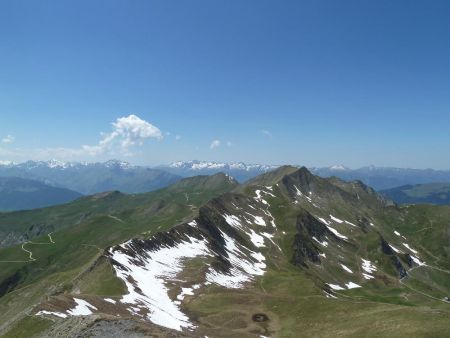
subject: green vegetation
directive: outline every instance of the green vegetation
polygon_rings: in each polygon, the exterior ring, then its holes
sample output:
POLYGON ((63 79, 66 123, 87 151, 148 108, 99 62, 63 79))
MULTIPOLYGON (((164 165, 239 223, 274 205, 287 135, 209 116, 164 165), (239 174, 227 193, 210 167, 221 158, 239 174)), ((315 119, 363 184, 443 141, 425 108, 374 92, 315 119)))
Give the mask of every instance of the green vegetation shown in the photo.
POLYGON ((210 177, 185 179, 173 186, 159 191, 138 195, 127 195, 116 192, 86 197, 66 205, 30 211, 1 214, 0 227, 3 231, 38 220, 44 222, 43 232, 52 230, 53 244, 47 234, 32 238, 31 243, 25 244, 25 249, 31 251, 34 261, 29 261, 29 254, 22 249, 22 244, 0 249, 0 312, 3 316, 0 333, 3 329, 2 324, 6 324, 16 316, 30 308, 43 294, 50 295, 71 290, 78 287, 88 293, 116 295, 123 290, 120 282, 107 271, 112 268, 101 262, 96 264, 106 248, 138 236, 147 237, 154 233, 167 229, 173 225, 196 217, 198 207, 211 198, 234 188, 237 184, 224 175, 217 175, 210 177), (98 286, 99 281, 113 281, 110 285, 98 286), (200 191, 197 187, 199 180, 203 183, 200 191), (25 289, 27 292, 20 291, 20 297, 16 291, 25 289), (60 224, 57 230, 52 225, 60 224))
MULTIPOLYGON (((225 226, 222 215, 233 212, 247 217, 256 211, 249 206, 264 188, 264 197, 275 220, 273 243, 261 249, 267 264, 266 273, 244 288, 232 289, 203 284, 199 292, 185 298, 181 306, 183 311, 198 324, 197 335, 215 337, 256 337, 260 336, 289 337, 305 336, 309 337, 340 336, 348 337, 431 336, 442 337, 450 335, 450 309, 444 299, 450 291, 450 207, 426 205, 396 207, 359 182, 347 183, 335 178, 325 179, 313 176, 304 168, 283 167, 278 170, 255 179, 241 186, 225 175, 205 176, 184 179, 165 189, 147 194, 127 195, 115 192, 87 197, 63 206, 27 212, 4 214, 0 216, 0 230, 11 230, 16 219, 22 232, 31 221, 42 222, 44 231, 29 242, 0 249, 0 312, 3 316, 0 332, 31 335, 35 332, 42 332, 51 324, 26 316, 33 307, 49 297, 60 301, 66 296, 79 294, 96 301, 105 297, 116 299, 127 292, 124 285, 116 276, 104 250, 133 238, 147 239, 174 226, 180 225, 174 232, 182 231, 184 223, 200 215, 207 226, 218 229, 225 226), (371 261, 377 267, 369 281, 363 277, 362 259, 371 261), (410 259, 411 255, 416 255, 428 265, 419 266, 410 259), (351 289, 344 286, 351 281, 363 287, 351 289), (330 290, 329 283, 341 286, 343 290, 330 290), (49 230, 54 231, 50 238, 47 234, 49 230)), ((185 283, 199 283, 204 270, 215 258, 197 257, 186 262, 183 271, 176 279, 185 283)), ((175 280, 168 282, 169 294, 175 298, 180 288, 175 280)), ((252 245, 245 235, 236 233, 244 245, 252 245)))

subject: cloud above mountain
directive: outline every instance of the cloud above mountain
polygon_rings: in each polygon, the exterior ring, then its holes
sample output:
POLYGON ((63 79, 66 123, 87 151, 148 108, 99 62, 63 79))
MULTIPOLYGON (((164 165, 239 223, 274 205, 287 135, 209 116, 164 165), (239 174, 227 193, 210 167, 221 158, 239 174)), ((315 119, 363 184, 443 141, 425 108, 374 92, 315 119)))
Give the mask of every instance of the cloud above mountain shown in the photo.
POLYGON ((117 153, 124 155, 132 155, 131 148, 138 146, 142 146, 147 139, 154 139, 161 140, 163 137, 161 130, 157 127, 135 115, 132 114, 125 117, 121 117, 112 123, 112 131, 108 133, 102 133, 102 138, 97 145, 83 145, 81 149, 88 154, 94 156, 110 152, 117 153))
POLYGON ((220 140, 213 140, 211 144, 210 145, 210 149, 214 149, 219 147, 221 144, 220 140))
POLYGON ((12 135, 8 134, 6 137, 2 138, 1 143, 5 144, 9 144, 14 142, 15 141, 15 137, 12 135))
MULTIPOLYGON (((41 159, 48 159, 53 158, 65 160, 75 160, 106 156, 133 156, 136 149, 144 145, 145 142, 150 139, 159 140, 163 140, 163 133, 158 127, 134 114, 121 117, 112 122, 110 131, 101 133, 101 137, 97 144, 89 145, 83 145, 77 148, 59 147, 53 147, 30 149, 23 149, 17 148, 8 150, 0 148, 0 156, 7 156, 16 160, 41 159)), ((15 138, 11 135, 7 135, 0 142, 5 145, 14 142, 15 138)))

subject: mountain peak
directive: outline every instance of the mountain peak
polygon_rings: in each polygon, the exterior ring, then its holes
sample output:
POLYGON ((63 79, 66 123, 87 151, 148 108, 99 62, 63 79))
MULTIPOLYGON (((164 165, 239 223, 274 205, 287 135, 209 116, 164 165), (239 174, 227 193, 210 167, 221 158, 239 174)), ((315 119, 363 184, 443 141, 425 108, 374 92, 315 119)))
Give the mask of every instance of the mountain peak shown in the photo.
POLYGON ((337 171, 344 171, 348 170, 348 168, 342 165, 338 164, 339 165, 334 165, 329 168, 330 170, 337 171))

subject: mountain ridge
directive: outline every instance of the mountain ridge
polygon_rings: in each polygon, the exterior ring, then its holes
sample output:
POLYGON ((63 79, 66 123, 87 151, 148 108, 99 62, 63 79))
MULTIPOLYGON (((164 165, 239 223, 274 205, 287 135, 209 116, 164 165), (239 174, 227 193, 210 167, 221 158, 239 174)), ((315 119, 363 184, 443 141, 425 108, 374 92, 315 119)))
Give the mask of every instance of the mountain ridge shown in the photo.
MULTIPOLYGON (((0 271, 0 289, 6 290, 5 298, 11 305, 11 296, 26 274, 46 281, 37 268, 51 262, 51 268, 60 267, 68 257, 79 262, 89 262, 76 279, 65 282, 63 290, 48 294, 44 301, 34 304, 30 313, 21 324, 42 321, 49 324, 56 321, 59 333, 70 332, 81 308, 88 319, 95 316, 99 325, 109 325, 112 330, 122 330, 117 326, 125 317, 138 321, 150 331, 155 325, 194 337, 249 337, 274 336, 293 337, 299 331, 311 336, 332 334, 338 330, 347 336, 359 336, 373 326, 373 321, 383 323, 384 333, 391 334, 434 333, 440 336, 448 331, 445 296, 449 289, 448 281, 450 245, 447 239, 450 208, 434 206, 400 207, 388 202, 374 190, 360 182, 346 182, 333 178, 322 178, 312 174, 308 169, 286 166, 241 185, 224 174, 188 178, 160 191, 139 195, 126 195, 115 192, 85 197, 83 203, 103 201, 106 208, 79 223, 75 222, 51 233, 53 251, 68 240, 78 244, 81 229, 87 232, 92 251, 76 251, 75 247, 64 245, 65 255, 50 258, 45 246, 24 245, 35 261, 26 263, 20 274, 14 274, 13 266, 7 265, 12 276, 0 271), (299 314, 304 320, 292 322, 293 314, 299 314), (184 210, 182 216, 176 216, 178 207, 184 210), (349 318, 355 322, 350 328, 347 323, 349 318), (95 232, 106 228, 108 233, 95 232), (121 208, 109 208, 113 203, 121 208), (86 257, 95 257, 94 263, 86 257)), ((20 247, 12 246, 0 250, 0 262, 24 252, 20 247)), ((49 228, 31 241, 44 242, 49 228)), ((74 209, 68 213, 75 221, 78 215, 74 209)), ((92 324, 88 330, 98 330, 92 324)))

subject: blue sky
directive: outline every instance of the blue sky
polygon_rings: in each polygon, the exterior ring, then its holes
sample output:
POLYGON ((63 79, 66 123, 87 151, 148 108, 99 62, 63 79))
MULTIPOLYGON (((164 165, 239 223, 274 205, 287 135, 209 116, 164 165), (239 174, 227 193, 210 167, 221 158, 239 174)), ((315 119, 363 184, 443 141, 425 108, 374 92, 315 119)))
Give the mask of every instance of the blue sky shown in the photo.
POLYGON ((339 163, 351 167, 369 165, 450 169, 450 1, 379 0, 267 1, 262 0, 226 1, 207 0, 203 1, 113 1, 14 1, 0 2, 0 160, 58 159, 91 161, 119 158, 140 164, 155 164, 192 159, 255 162, 271 164, 293 163, 311 166, 325 166, 339 163))

